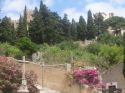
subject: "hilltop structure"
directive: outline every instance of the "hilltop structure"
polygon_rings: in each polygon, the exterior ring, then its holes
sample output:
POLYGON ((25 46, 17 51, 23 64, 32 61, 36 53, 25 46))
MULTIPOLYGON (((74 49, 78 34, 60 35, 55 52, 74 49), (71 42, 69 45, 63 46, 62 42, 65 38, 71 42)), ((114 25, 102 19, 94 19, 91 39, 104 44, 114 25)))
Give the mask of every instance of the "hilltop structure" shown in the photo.
MULTIPOLYGON (((27 23, 29 24, 32 19, 33 21, 33 15, 32 17, 33 13, 33 10, 29 9, 27 9, 27 14, 26 12, 27 16, 27 23)), ((16 30, 19 24, 19 20, 12 20, 13 25, 14 23, 14 27, 16 30)), ((28 24, 27 26, 27 30, 29 28, 28 24)))

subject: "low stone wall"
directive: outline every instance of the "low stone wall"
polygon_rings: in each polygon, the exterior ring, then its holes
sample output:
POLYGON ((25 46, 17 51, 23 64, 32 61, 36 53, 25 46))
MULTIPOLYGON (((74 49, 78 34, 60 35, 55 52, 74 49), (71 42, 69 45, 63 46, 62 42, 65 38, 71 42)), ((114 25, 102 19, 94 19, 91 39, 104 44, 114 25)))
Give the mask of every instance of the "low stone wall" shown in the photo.
MULTIPOLYGON (((38 78, 38 82, 39 84, 45 86, 43 87, 47 87, 51 89, 60 91, 62 93, 91 93, 90 90, 84 87, 82 87, 79 85, 70 81, 69 79, 68 81, 67 75, 68 71, 67 73, 67 69, 66 65, 58 66, 44 66, 44 69, 42 69, 40 65, 31 63, 27 63, 26 66, 26 70, 30 71, 29 70, 35 71, 36 75, 37 73, 38 78)), ((94 93, 100 93, 98 92, 91 92, 94 93)))

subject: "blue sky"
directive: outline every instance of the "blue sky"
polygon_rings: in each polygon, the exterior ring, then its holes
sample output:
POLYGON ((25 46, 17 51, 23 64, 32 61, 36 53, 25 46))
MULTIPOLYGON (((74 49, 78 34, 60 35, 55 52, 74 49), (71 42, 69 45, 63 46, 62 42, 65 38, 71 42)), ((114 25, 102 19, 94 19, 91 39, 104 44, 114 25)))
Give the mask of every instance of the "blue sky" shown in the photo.
MULTIPOLYGON (((121 16, 125 17, 125 0, 43 0, 43 1, 52 11, 56 11, 61 16, 63 16, 64 13, 67 13, 70 20, 73 18, 77 21, 78 21, 80 15, 81 16, 82 15, 85 19, 87 15, 87 12, 90 8, 93 13, 100 12, 104 12, 108 14, 108 13, 112 12, 117 16, 121 16)), ((35 6, 39 7, 39 4, 40 0, 0 0, 1 13, 0 14, 1 17, 6 15, 7 16, 11 17, 13 19, 18 19, 20 14, 22 13, 25 5, 30 9, 34 9, 35 6)))

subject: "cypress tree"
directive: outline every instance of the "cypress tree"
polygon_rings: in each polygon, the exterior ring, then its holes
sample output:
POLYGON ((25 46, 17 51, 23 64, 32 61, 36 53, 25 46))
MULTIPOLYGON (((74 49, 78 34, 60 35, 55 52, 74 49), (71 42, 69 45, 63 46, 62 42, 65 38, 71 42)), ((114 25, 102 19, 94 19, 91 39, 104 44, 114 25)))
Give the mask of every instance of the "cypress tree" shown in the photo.
POLYGON ((23 27, 25 32, 28 33, 27 29, 28 31, 28 29, 27 16, 27 7, 25 6, 24 10, 23 23, 24 27, 23 27))
POLYGON ((89 9, 88 13, 87 26, 87 39, 89 40, 95 38, 95 28, 92 15, 91 11, 89 9))
POLYGON ((87 28, 85 20, 82 16, 80 16, 78 26, 77 28, 78 32, 78 39, 81 40, 85 40, 86 38, 86 36, 87 28))
POLYGON ((71 26, 69 20, 68 19, 68 15, 66 14, 64 14, 64 18, 62 20, 62 25, 64 26, 62 26, 64 34, 64 35, 67 39, 71 39, 71 35, 70 26, 71 26))
POLYGON ((74 19, 72 19, 71 28, 71 36, 73 40, 77 40, 77 25, 74 19))

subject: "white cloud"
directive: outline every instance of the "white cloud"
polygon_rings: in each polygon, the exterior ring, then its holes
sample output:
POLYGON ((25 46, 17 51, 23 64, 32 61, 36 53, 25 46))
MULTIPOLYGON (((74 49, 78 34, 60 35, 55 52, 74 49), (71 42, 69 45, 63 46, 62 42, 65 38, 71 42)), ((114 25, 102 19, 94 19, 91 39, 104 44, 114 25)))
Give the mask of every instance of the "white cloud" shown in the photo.
POLYGON ((44 0, 44 2, 46 5, 52 7, 50 6, 54 6, 53 5, 55 1, 56 0, 44 0))
POLYGON ((4 0, 3 3, 3 7, 1 9, 3 14, 12 18, 13 19, 18 19, 20 14, 23 12, 25 5, 29 8, 27 9, 34 9, 35 6, 38 6, 39 0, 4 0))
POLYGON ((95 2, 97 3, 92 3, 87 5, 85 8, 87 10, 91 9, 90 10, 94 13, 101 12, 109 13, 112 12, 117 16, 124 16, 125 18, 125 12, 124 14, 125 8, 123 7, 117 7, 117 8, 112 5, 113 4, 102 2, 95 2))
POLYGON ((125 0, 110 0, 111 3, 123 4, 125 3, 125 0))
POLYGON ((86 12, 85 14, 83 10, 81 11, 80 11, 75 8, 68 8, 64 10, 61 15, 64 15, 66 13, 67 14, 70 21, 71 21, 73 17, 78 23, 79 18, 81 15, 85 18, 86 18, 86 14, 85 16, 86 12))
POLYGON ((91 3, 95 1, 96 0, 86 0, 87 3, 91 3))

